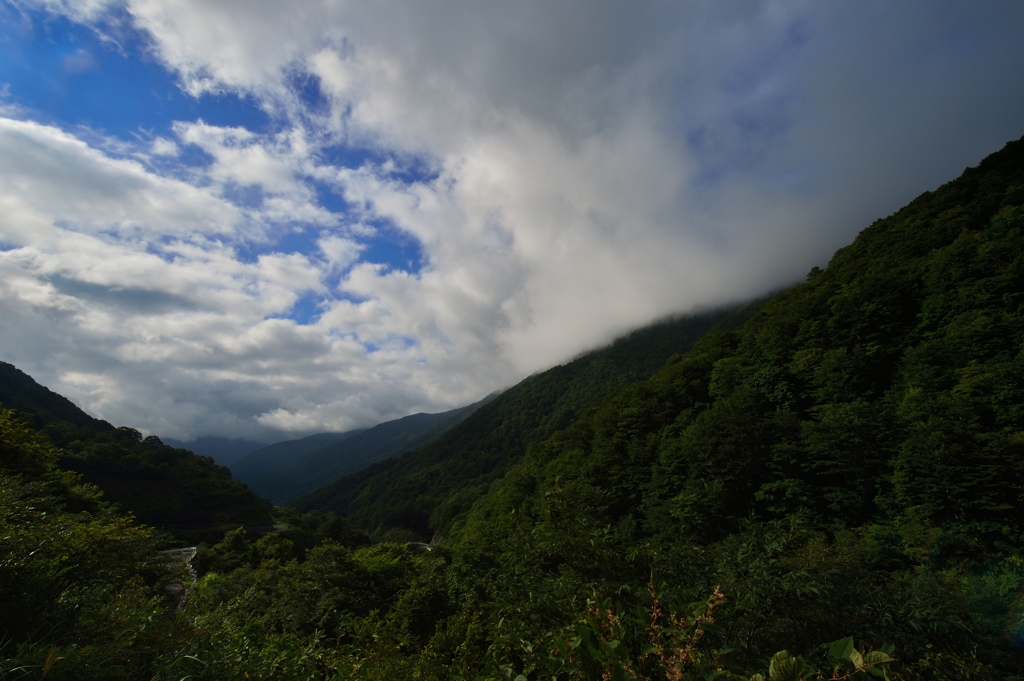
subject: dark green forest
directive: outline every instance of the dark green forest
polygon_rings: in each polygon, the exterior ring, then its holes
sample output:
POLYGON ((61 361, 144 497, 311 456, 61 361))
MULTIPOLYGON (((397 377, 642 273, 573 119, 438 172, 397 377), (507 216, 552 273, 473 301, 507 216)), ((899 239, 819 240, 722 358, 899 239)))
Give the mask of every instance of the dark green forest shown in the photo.
POLYGON ((171 580, 192 583, 181 564, 155 553, 164 535, 108 504, 102 476, 70 464, 76 442, 7 411, 0 414, 2 672, 5 678, 88 679, 659 679, 833 679, 1024 679, 1024 162, 1023 139, 871 226, 798 286, 677 341, 685 347, 646 370, 643 344, 620 343, 621 363, 594 355, 527 380, 424 448, 350 476, 276 514, 280 533, 239 525, 198 548, 196 586, 183 601, 164 587, 171 580), (430 545, 395 538, 435 536, 430 545))

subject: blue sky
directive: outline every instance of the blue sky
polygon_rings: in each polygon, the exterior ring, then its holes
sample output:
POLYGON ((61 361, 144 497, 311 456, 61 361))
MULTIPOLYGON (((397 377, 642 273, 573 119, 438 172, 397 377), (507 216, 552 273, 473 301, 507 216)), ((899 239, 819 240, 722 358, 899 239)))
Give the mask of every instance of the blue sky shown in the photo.
POLYGON ((234 93, 191 97, 180 89, 174 76, 148 54, 146 36, 133 32, 119 32, 116 36, 104 37, 96 29, 40 9, 16 7, 0 5, 4 29, 1 43, 0 81, 8 85, 7 98, 26 108, 39 120, 67 127, 83 126, 100 133, 130 140, 140 135, 168 135, 174 121, 202 119, 214 125, 241 126, 253 130, 272 130, 274 123, 253 98, 234 93))
MULTIPOLYGON (((175 122, 200 120, 214 126, 243 128, 256 133, 281 132, 290 121, 267 110, 255 97, 236 90, 192 96, 182 90, 177 77, 153 57, 150 36, 123 28, 131 19, 123 6, 115 5, 99 24, 87 25, 33 6, 0 5, 3 27, 0 57, 0 83, 5 84, 5 102, 22 108, 27 118, 77 132, 85 139, 108 137, 130 144, 172 136, 175 122)), ((422 265, 422 253, 417 240, 383 220, 372 221, 377 233, 362 239, 362 260, 416 273, 422 265)), ((261 254, 275 252, 315 254, 320 231, 317 225, 303 225, 300 221, 270 235, 270 240, 238 244, 239 259, 253 261, 261 254)), ((329 164, 356 168, 368 162, 383 163, 388 159, 385 151, 338 144, 318 151, 329 164)), ((315 77, 296 75, 288 82, 304 106, 314 114, 328 106, 315 77)), ((317 204, 343 218, 349 208, 342 195, 324 183, 311 180, 317 204)), ((306 295, 281 315, 306 325, 314 320, 325 296, 306 295)), ((184 147, 172 171, 179 174, 208 165, 212 158, 195 147, 184 147)), ((231 187, 230 197, 241 205, 259 203, 263 194, 257 185, 231 187)), ((408 183, 424 179, 422 163, 407 161, 394 173, 408 183)))
POLYGON ((269 440, 370 425, 407 414, 458 407, 665 315, 749 297, 801 279, 868 224, 1024 134, 1024 6, 1017 2, 808 3, 803 1, 599 3, 539 0, 484 6, 456 0, 384 0, 376 3, 252 0, 0 0, 0 316, 0 355, 101 418, 181 440, 208 434, 269 440))

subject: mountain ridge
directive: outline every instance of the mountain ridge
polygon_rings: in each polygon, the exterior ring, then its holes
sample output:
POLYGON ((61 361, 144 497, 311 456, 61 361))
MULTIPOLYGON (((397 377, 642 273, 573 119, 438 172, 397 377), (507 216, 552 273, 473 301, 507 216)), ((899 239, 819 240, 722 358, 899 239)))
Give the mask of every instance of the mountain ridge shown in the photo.
POLYGON ((176 448, 189 450, 198 455, 211 457, 219 465, 230 467, 236 461, 253 451, 266 446, 266 442, 259 442, 238 438, 231 438, 207 435, 198 437, 186 442, 175 438, 163 437, 162 440, 167 444, 176 448))
POLYGON ((127 426, 117 427, 92 417, 64 397, 41 385, 30 376, 8 363, 0 363, 0 404, 59 448, 59 458, 55 463, 63 470, 79 474, 84 481, 102 490, 104 498, 134 515, 136 521, 164 528, 181 539, 194 542, 220 535, 225 525, 266 524, 271 521, 270 506, 244 484, 232 478, 229 470, 214 463, 213 459, 165 445, 157 436, 144 437, 138 430, 127 426))
POLYGON ((761 300, 668 318, 629 333, 609 344, 527 378, 506 391, 440 438, 400 457, 380 462, 333 482, 295 501, 295 506, 301 510, 328 510, 348 517, 354 524, 370 529, 405 528, 425 537, 436 531, 443 532, 525 453, 526 446, 570 424, 575 414, 615 388, 651 375, 672 355, 682 351, 711 329, 740 323, 765 301, 761 300))
POLYGON ((428 443, 459 423, 495 397, 491 395, 475 403, 456 409, 433 414, 419 413, 381 423, 369 428, 335 434, 322 434, 315 443, 309 442, 314 436, 291 442, 312 444, 299 450, 282 448, 282 442, 254 452, 232 466, 233 473, 255 490, 276 504, 286 504, 345 475, 356 472, 374 463, 389 459, 428 443), (268 461, 267 453, 272 453, 275 457, 268 461), (262 457, 262 461, 253 461, 254 457, 262 457))
POLYGON ((245 476, 264 470, 271 470, 279 466, 284 465, 295 459, 352 436, 365 429, 354 429, 349 431, 317 433, 299 438, 266 445, 256 449, 239 459, 230 466, 234 475, 245 476))
POLYGON ((94 418, 65 397, 36 382, 33 378, 10 363, 0 361, 0 404, 7 408, 17 410, 39 428, 49 422, 58 421, 68 422, 80 427, 90 427, 100 431, 114 430, 114 426, 106 421, 94 418))

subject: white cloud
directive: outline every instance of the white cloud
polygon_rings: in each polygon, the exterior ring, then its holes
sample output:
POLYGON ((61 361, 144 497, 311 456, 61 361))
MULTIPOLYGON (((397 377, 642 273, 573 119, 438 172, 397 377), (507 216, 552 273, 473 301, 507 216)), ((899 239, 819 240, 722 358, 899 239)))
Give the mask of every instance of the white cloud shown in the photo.
POLYGON ((180 155, 180 150, 177 144, 172 140, 161 137, 153 140, 151 147, 151 153, 156 156, 176 157, 180 155))
POLYGON ((153 52, 191 93, 232 91, 255 99, 280 124, 273 133, 185 120, 138 152, 139 162, 115 159, 53 127, 0 119, 0 237, 13 248, 0 253, 0 308, 35 331, 5 329, 0 342, 100 415, 171 434, 266 434, 265 427, 298 431, 365 425, 416 410, 457 406, 664 314, 752 295, 797 279, 866 225, 1024 132, 1023 46, 1017 34, 1024 11, 1018 3, 992 1, 981 10, 953 3, 863 3, 847 6, 800 2, 580 3, 540 0, 482 6, 466 2, 206 0, 139 0, 81 5, 45 0, 48 8, 100 26, 102 17, 122 6, 151 40, 153 52), (384 266, 368 245, 389 224, 422 248, 422 269, 384 266), (209 155, 208 166, 177 168, 177 179, 164 178, 143 163, 150 157, 171 163, 190 147, 209 155), (319 234, 308 254, 273 252, 276 241, 299 227, 319 234), (356 167, 332 165, 330 148, 367 147, 375 160, 356 167), (294 87, 296 77, 315 77, 328 104, 309 108, 294 87), (346 215, 329 212, 319 203, 316 182, 332 187, 348 205, 346 215), (283 317, 312 299, 315 312, 304 326, 283 317))
POLYGON ((88 21, 97 19, 114 6, 120 3, 116 0, 12 0, 12 5, 37 6, 56 14, 61 14, 80 21, 88 21))
POLYGON ((200 121, 192 123, 176 123, 174 129, 180 141, 187 145, 193 145, 212 157, 212 163, 195 173, 200 180, 214 185, 223 197, 239 189, 257 188, 261 193, 252 211, 270 222, 291 222, 319 225, 334 225, 338 223, 337 217, 317 205, 315 194, 304 181, 305 176, 317 173, 316 165, 310 157, 309 146, 301 129, 294 129, 282 134, 261 137, 243 128, 213 126, 200 121))
POLYGON ((0 196, 5 209, 2 216, 5 241, 21 244, 38 243, 41 238, 56 238, 54 223, 74 224, 81 231, 115 233, 123 237, 180 235, 190 233, 213 235, 232 233, 243 217, 238 209, 188 184, 150 174, 136 161, 112 159, 65 132, 31 122, 0 118, 0 174, 4 179, 5 190, 0 196))
POLYGON ((318 239, 318 246, 325 259, 333 270, 342 270, 346 269, 358 260, 360 253, 364 250, 364 246, 351 239, 328 235, 318 239))

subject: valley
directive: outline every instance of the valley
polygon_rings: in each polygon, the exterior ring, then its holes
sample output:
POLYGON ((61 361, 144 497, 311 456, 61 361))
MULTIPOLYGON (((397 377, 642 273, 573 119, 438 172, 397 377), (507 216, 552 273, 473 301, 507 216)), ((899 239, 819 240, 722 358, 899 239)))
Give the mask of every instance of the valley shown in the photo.
POLYGON ((1024 138, 868 227, 805 280, 764 300, 665 320, 541 373, 475 405, 443 414, 414 415, 363 430, 280 443, 248 453, 226 468, 129 427, 98 421, 9 364, 0 365, 0 593, 4 678, 29 678, 45 667, 48 679, 176 678, 219 679, 773 679, 1024 679, 1024 272, 1024 138), (178 614, 153 558, 158 550, 194 544, 198 581, 178 614))

